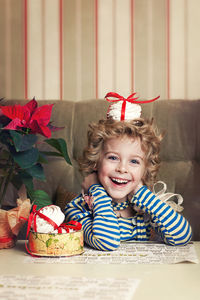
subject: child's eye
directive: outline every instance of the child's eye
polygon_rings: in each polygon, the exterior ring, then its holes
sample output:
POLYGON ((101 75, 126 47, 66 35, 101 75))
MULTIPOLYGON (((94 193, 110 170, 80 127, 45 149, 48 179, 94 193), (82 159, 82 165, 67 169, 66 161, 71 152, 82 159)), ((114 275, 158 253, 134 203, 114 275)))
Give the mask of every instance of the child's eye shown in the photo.
POLYGON ((109 158, 107 159, 112 160, 117 160, 117 156, 111 155, 107 157, 109 158))
POLYGON ((139 164, 139 161, 135 159, 132 159, 131 162, 133 164, 139 164))

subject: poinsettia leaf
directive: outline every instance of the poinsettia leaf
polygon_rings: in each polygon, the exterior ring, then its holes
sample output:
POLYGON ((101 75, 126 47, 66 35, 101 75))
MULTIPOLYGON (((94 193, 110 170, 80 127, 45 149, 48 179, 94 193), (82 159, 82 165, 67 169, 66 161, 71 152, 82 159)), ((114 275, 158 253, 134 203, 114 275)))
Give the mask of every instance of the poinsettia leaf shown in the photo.
POLYGON ((10 129, 10 134, 13 140, 14 145, 17 152, 22 151, 24 151, 30 149, 36 142, 38 138, 36 135, 32 134, 27 135, 23 135, 15 131, 11 130, 10 129))
POLYGON ((16 118, 12 120, 3 128, 5 129, 12 130, 16 130, 23 127, 23 124, 22 124, 20 119, 18 118, 16 118))
MULTIPOLYGON (((18 181, 23 183, 24 184, 25 184, 27 190, 33 190, 34 188, 33 181, 33 177, 25 171, 20 171, 17 173, 19 174, 13 177, 13 181, 13 183, 12 181, 13 185, 15 186, 14 181, 18 182, 16 181, 20 180, 18 181)), ((21 187, 21 184, 20 185, 21 187)))
POLYGON ((41 153, 48 156, 52 156, 63 157, 63 155, 62 154, 58 152, 46 151, 40 151, 40 153, 41 153))
POLYGON ((37 133, 42 135, 48 138, 52 137, 51 136, 51 130, 48 128, 49 127, 42 124, 38 121, 36 120, 32 120, 31 124, 29 124, 29 126, 31 130, 32 133, 37 133))
POLYGON ((45 191, 41 190, 31 190, 33 191, 29 191, 28 194, 31 199, 32 203, 33 201, 36 206, 37 204, 37 210, 45 206, 52 204, 52 202, 49 196, 45 191))
POLYGON ((33 177, 42 181, 44 181, 46 179, 45 176, 43 168, 41 164, 38 163, 36 164, 31 167, 26 169, 26 172, 33 177))
POLYGON ((22 135, 15 131, 11 130, 9 130, 9 132, 11 136, 13 142, 16 150, 18 153, 19 149, 19 145, 21 144, 22 136, 22 135))
POLYGON ((47 126, 49 124, 51 117, 52 109, 54 105, 55 104, 46 104, 48 105, 43 105, 35 109, 32 115, 31 119, 33 120, 37 120, 38 122, 39 123, 47 126))
POLYGON ((19 152, 13 152, 12 155, 14 160, 22 169, 26 169, 31 167, 36 164, 36 163, 38 159, 39 153, 38 149, 34 148, 32 148, 30 149, 25 151, 19 152))
POLYGON ((57 139, 52 138, 50 139, 46 139, 45 142, 56 149, 66 161, 67 163, 71 164, 71 162, 68 154, 67 147, 65 140, 61 138, 57 139))
POLYGON ((23 181, 21 177, 17 175, 14 175, 11 180, 11 182, 16 189, 19 190, 21 186, 23 183, 23 181))
POLYGON ((25 108, 29 110, 27 111, 30 111, 31 114, 35 111, 38 106, 38 104, 36 100, 35 99, 34 97, 33 99, 29 101, 29 102, 24 105, 25 108))
POLYGON ((10 119, 12 120, 16 118, 20 119, 22 120, 24 116, 25 111, 23 106, 22 106, 18 104, 14 104, 16 105, 1 106, 1 112, 10 119))
POLYGON ((48 127, 51 131, 52 132, 58 131, 65 128, 66 127, 59 127, 52 125, 52 123, 51 121, 48 125, 48 127))
POLYGON ((42 163, 40 164, 45 163, 47 164, 48 163, 48 159, 46 158, 45 153, 44 153, 40 151, 39 152, 38 163, 42 163))

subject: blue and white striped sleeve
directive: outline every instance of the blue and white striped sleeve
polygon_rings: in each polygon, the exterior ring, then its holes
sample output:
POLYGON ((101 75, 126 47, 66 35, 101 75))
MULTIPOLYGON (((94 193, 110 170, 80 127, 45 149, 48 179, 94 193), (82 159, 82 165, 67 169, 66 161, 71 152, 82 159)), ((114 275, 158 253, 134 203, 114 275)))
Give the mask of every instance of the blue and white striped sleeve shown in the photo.
POLYGON ((100 184, 96 184, 89 187, 89 192, 93 197, 93 211, 87 211, 85 202, 81 196, 75 199, 66 206, 65 210, 66 220, 76 220, 82 223, 84 234, 84 239, 87 244, 99 250, 114 250, 119 247, 120 243, 120 230, 118 222, 116 215, 113 210, 111 202, 112 200, 110 196, 109 197, 104 188, 100 184))
POLYGON ((171 245, 182 245, 186 244, 190 241, 192 234, 191 226, 188 222, 182 215, 178 213, 170 206, 160 200, 149 190, 148 190, 146 186, 142 186, 133 197, 132 202, 139 208, 150 215, 153 224, 154 223, 158 231, 161 235, 165 243, 171 245))

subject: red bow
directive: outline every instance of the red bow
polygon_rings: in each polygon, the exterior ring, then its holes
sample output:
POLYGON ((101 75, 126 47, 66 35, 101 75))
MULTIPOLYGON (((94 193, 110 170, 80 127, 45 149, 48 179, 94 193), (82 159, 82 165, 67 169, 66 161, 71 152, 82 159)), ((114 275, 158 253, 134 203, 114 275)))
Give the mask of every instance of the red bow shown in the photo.
POLYGON ((113 92, 110 92, 106 94, 105 99, 110 102, 114 102, 123 101, 122 105, 121 114, 121 120, 122 122, 125 118, 125 116, 126 102, 135 103, 135 104, 142 103, 149 103, 154 101, 161 97, 159 95, 158 97, 148 100, 143 100, 145 101, 138 100, 140 101, 136 100, 140 97, 133 97, 137 94, 135 93, 131 94, 128 98, 125 98, 118 94, 113 92), (114 99, 110 99, 107 97, 116 98, 114 99))
POLYGON ((71 222, 66 223, 62 223, 57 229, 58 229, 58 233, 62 233, 62 228, 66 230, 67 233, 71 232, 70 231, 70 229, 72 229, 76 231, 77 231, 81 230, 82 226, 82 224, 74 220, 69 221, 71 222))

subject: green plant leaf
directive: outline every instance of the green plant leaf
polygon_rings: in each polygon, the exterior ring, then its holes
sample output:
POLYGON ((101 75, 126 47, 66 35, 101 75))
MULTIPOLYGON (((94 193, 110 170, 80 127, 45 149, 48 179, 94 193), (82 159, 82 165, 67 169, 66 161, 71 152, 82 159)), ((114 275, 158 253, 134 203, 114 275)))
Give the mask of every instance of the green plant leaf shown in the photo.
POLYGON ((14 146, 17 152, 20 150, 18 149, 20 144, 21 144, 22 136, 22 135, 17 132, 13 130, 9 130, 10 135, 12 139, 14 146))
POLYGON ((36 135, 32 134, 23 135, 13 130, 10 130, 10 134, 12 138, 15 148, 17 152, 21 151, 25 151, 31 148, 36 142, 38 138, 36 135))
POLYGON ((58 150, 58 151, 61 155, 66 161, 67 163, 71 164, 71 162, 68 154, 67 147, 65 140, 61 138, 57 139, 51 138, 53 139, 46 139, 45 142, 51 146, 58 150))
POLYGON ((22 178, 21 180, 20 176, 13 175, 15 176, 12 176, 11 182, 16 189, 19 190, 21 186, 23 183, 22 178))
POLYGON ((58 152, 48 151, 41 151, 39 152, 47 156, 64 157, 63 156, 62 154, 58 152))
POLYGON ((38 163, 42 163, 40 164, 44 163, 47 164, 48 163, 48 159, 46 158, 45 153, 44 153, 40 151, 39 152, 38 163))
POLYGON ((31 167, 26 169, 26 172, 31 175, 31 176, 35 178, 43 181, 45 180, 45 176, 42 165, 38 163, 36 164, 31 167))
MULTIPOLYGON (((20 179, 22 182, 23 183, 25 184, 27 191, 31 190, 30 191, 34 189, 33 181, 33 177, 25 171, 22 171, 18 172, 18 176, 17 174, 16 176, 16 183, 18 179, 17 178, 21 178, 20 179)), ((13 184, 14 186, 14 183, 13 184)))
POLYGON ((28 191, 29 197, 30 197, 32 202, 34 202, 35 205, 37 205, 37 210, 45 206, 52 204, 52 202, 49 196, 45 191, 41 190, 31 190, 33 191, 28 191))
POLYGON ((36 163, 38 159, 39 153, 38 149, 34 148, 30 148, 32 149, 20 152, 13 152, 12 155, 14 160, 22 169, 26 169, 31 167, 36 164, 36 163))

